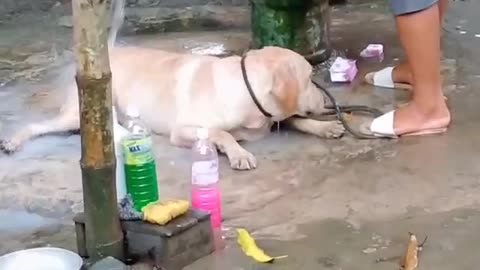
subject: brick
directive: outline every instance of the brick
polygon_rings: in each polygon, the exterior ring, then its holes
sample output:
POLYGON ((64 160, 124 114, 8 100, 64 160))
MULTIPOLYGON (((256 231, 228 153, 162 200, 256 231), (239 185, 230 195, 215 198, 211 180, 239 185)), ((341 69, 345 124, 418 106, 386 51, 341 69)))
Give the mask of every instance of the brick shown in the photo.
POLYGON ((154 225, 144 222, 123 222, 122 225, 126 233, 126 239, 128 247, 128 254, 134 257, 144 257, 147 255, 153 260, 156 266, 171 270, 180 269, 209 254, 214 251, 213 237, 209 214, 198 211, 191 211, 185 215, 176 219, 165 226, 160 226, 154 225))
MULTIPOLYGON (((156 266, 166 269, 172 270, 181 269, 186 266, 203 257, 208 255, 214 251, 214 241, 209 214, 198 210, 191 210, 184 215, 177 218, 164 226, 156 225, 141 221, 123 221, 121 224, 124 232, 127 249, 127 257, 133 261, 147 258, 153 261, 156 266)), ((88 258, 86 247, 85 230, 85 218, 82 212, 74 217, 77 236, 77 250, 82 257, 88 258)))

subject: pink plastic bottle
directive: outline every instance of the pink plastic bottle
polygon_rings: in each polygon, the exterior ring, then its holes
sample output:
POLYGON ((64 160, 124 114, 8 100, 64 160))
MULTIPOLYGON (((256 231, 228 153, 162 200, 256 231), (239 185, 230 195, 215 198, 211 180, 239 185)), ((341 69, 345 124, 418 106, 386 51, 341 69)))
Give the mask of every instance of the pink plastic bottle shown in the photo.
POLYGON ((221 194, 219 184, 219 174, 218 170, 219 166, 217 150, 214 144, 209 139, 208 129, 204 128, 199 128, 196 135, 197 139, 192 148, 191 196, 192 207, 201 210, 209 212, 211 215, 212 228, 217 229, 221 228, 222 219, 221 210, 221 194))

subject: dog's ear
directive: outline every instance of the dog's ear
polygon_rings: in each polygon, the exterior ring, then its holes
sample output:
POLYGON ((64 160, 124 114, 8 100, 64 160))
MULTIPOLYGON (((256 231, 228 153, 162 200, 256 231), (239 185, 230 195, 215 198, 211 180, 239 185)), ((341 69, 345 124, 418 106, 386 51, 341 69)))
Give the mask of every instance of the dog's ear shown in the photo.
POLYGON ((287 62, 279 62, 274 66, 272 70, 273 80, 273 86, 271 90, 271 94, 275 97, 280 107, 285 114, 286 115, 291 115, 295 114, 298 110, 298 104, 299 94, 300 88, 298 79, 295 71, 291 64, 287 62))
POLYGON ((271 85, 270 94, 274 97, 279 109, 281 109, 284 115, 289 116, 295 114, 298 110, 298 101, 300 93, 300 84, 297 70, 296 69, 298 57, 294 52, 278 47, 265 47, 259 50, 252 51, 251 54, 259 59, 263 68, 268 71, 271 76, 271 85))

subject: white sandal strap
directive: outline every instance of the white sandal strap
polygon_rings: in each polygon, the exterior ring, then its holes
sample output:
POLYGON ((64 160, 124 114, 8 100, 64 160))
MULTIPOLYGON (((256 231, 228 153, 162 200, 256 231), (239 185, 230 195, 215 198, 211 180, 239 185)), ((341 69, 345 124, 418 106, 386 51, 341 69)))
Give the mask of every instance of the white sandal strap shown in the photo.
POLYGON ((395 84, 393 80, 393 71, 394 67, 387 67, 375 73, 374 72, 373 82, 375 86, 383 87, 388 88, 395 88, 395 84))
POLYGON ((391 111, 381 116, 374 119, 370 126, 370 130, 373 134, 377 136, 396 137, 396 135, 394 129, 394 115, 395 111, 391 111))

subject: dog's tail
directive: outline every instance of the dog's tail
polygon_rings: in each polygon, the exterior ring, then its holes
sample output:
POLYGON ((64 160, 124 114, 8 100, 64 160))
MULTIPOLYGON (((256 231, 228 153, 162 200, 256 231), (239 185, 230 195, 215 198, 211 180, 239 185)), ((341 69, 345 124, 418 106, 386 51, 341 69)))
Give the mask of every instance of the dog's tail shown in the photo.
POLYGON ((108 43, 109 48, 113 48, 115 44, 118 33, 119 32, 122 25, 123 25, 125 13, 125 0, 111 0, 110 9, 111 13, 110 30, 109 34, 108 43))

